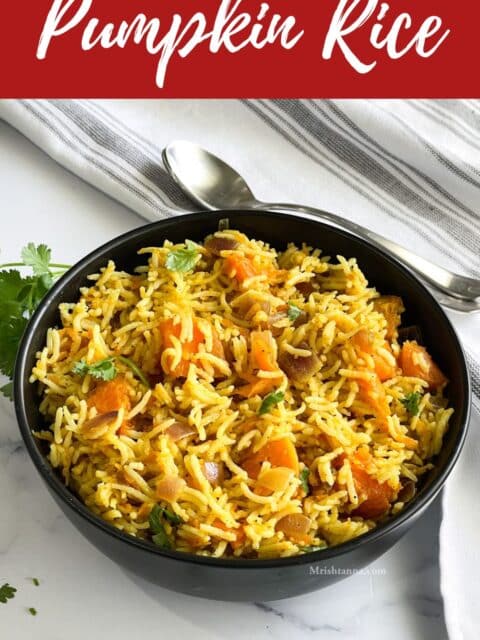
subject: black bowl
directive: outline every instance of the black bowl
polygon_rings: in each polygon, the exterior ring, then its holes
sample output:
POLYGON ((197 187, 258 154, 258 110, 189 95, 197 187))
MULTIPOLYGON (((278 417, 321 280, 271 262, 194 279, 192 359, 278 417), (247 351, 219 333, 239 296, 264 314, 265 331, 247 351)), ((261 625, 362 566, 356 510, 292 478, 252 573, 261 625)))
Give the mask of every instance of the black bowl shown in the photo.
POLYGON ((366 566, 390 548, 414 523, 438 494, 457 460, 466 434, 470 405, 470 385, 464 354, 452 326, 437 302, 411 272, 389 255, 344 231, 323 224, 313 217, 303 217, 267 212, 230 211, 197 213, 164 220, 128 232, 97 249, 74 266, 49 292, 30 321, 20 346, 15 372, 14 391, 16 414, 28 452, 53 497, 65 514, 88 540, 117 563, 153 582, 172 590, 212 599, 244 601, 281 599, 317 590, 366 566), (131 270, 146 259, 136 254, 141 247, 162 244, 165 239, 182 243, 186 238, 199 241, 216 230, 220 219, 229 217, 231 225, 251 237, 267 241, 275 248, 282 249, 289 242, 307 242, 333 256, 355 257, 369 281, 383 293, 401 295, 407 307, 404 323, 420 325, 429 350, 449 378, 448 394, 455 411, 441 452, 432 471, 425 478, 416 497, 398 516, 361 537, 337 547, 296 557, 268 560, 216 559, 164 550, 121 532, 91 513, 65 485, 46 459, 46 449, 31 433, 44 423, 38 409, 38 388, 28 382, 36 352, 43 347, 47 328, 59 323, 58 303, 77 300, 79 287, 85 285, 88 274, 96 272, 112 258, 121 269, 131 270))

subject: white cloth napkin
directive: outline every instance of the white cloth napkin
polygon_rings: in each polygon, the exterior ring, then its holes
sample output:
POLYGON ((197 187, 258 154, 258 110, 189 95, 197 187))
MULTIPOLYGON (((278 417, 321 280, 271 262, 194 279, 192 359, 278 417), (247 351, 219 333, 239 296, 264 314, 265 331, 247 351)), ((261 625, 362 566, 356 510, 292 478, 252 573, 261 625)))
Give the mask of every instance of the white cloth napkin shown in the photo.
MULTIPOLYGON (((480 102, 476 101, 242 101, 47 101, 29 100, 25 101, 0 101, 0 116, 65 167, 149 220, 195 209, 165 173, 161 158, 162 147, 173 139, 188 139, 202 144, 240 170, 260 199, 298 202, 337 212, 400 242, 428 258, 450 268, 480 277, 480 102)), ((465 581, 465 576, 480 571, 478 540, 480 517, 476 472, 480 465, 480 413, 475 411, 464 453, 444 492, 444 514, 441 533, 442 590, 449 633, 452 640, 473 640, 480 625, 480 582, 475 578, 465 581)), ((480 317, 449 313, 468 350, 477 403, 480 399, 480 317)))

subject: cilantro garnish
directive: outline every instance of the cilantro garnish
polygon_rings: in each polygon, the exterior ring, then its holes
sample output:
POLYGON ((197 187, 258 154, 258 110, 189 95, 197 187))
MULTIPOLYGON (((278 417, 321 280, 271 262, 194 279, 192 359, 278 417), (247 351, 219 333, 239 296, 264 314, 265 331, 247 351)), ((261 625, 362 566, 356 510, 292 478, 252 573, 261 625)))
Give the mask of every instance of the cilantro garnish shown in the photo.
MULTIPOLYGON (((57 278, 62 275, 70 266, 51 262, 51 251, 44 243, 37 246, 30 242, 21 252, 22 261, 0 265, 0 373, 12 379, 15 360, 18 346, 28 321, 41 300, 57 278), (18 269, 11 267, 31 268, 31 275, 22 275, 18 269)), ((10 382, 0 388, 0 392, 12 399, 12 384, 10 382)))
POLYGON ((4 583, 0 588, 0 602, 3 603, 7 603, 8 598, 9 599, 13 599, 17 590, 17 589, 13 587, 7 583, 4 583))
POLYGON ((185 248, 176 249, 169 252, 166 259, 165 265, 168 270, 185 273, 193 269, 199 256, 198 245, 187 239, 185 243, 185 248))
POLYGON ((401 399, 401 403, 405 406, 406 410, 413 416, 418 415, 419 411, 419 406, 421 398, 421 394, 418 392, 413 392, 408 394, 405 398, 401 399))
POLYGON ((167 520, 171 525, 177 525, 183 522, 181 518, 174 513, 156 504, 151 510, 149 518, 149 523, 152 534, 152 541, 158 546, 168 549, 172 548, 172 543, 165 529, 163 520, 167 520))
POLYGON ((178 515, 164 508, 163 509, 163 514, 164 518, 170 522, 170 524, 174 525, 178 525, 182 523, 183 521, 178 515))
POLYGON ((28 611, 32 616, 36 616, 37 615, 37 611, 34 607, 30 607, 29 609, 28 607, 28 611))
POLYGON ((31 266, 35 275, 39 275, 50 274, 51 251, 45 244, 41 244, 36 247, 31 241, 27 246, 22 249, 21 255, 23 262, 26 266, 31 266))
POLYGON ((75 363, 72 369, 72 373, 84 376, 90 374, 93 378, 105 381, 113 380, 117 374, 117 370, 115 366, 113 356, 89 365, 84 359, 81 360, 75 363))
POLYGON ((310 492, 310 487, 308 481, 309 474, 309 470, 308 468, 304 468, 300 473, 300 477, 301 485, 303 489, 307 496, 310 492))
POLYGON ((259 415, 263 415, 270 412, 272 408, 284 399, 284 391, 277 391, 269 394, 264 398, 258 411, 259 415))
POLYGON ((291 322, 295 322, 302 313, 302 311, 299 307, 294 304, 289 302, 288 305, 289 309, 288 307, 287 315, 289 319, 291 322))
POLYGON ((75 363, 72 369, 72 373, 83 376, 88 374, 97 379, 108 381, 112 380, 118 375, 118 371, 115 365, 116 360, 121 362, 130 368, 136 377, 149 389, 150 385, 146 377, 137 365, 131 360, 124 356, 112 356, 97 362, 90 365, 83 359, 75 363))

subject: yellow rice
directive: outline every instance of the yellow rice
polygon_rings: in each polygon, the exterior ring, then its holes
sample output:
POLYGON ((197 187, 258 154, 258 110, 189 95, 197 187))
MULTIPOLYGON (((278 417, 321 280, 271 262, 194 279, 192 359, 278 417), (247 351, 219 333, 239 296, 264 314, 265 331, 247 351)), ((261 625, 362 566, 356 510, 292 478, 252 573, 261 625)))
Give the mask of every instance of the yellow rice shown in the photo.
MULTIPOLYGON (((161 478, 174 475, 187 481, 174 503, 159 502, 181 519, 181 525, 163 524, 176 550, 212 556, 279 557, 302 553, 307 547, 275 527, 288 514, 304 514, 311 521, 308 547, 335 546, 373 529, 378 522, 397 513, 405 506, 397 496, 381 519, 369 520, 354 514, 359 501, 349 459, 360 447, 367 448, 372 460, 367 471, 378 483, 387 483, 395 497, 407 479, 415 482, 431 466, 430 459, 439 453, 452 411, 440 391, 433 396, 422 379, 398 375, 383 383, 391 413, 386 433, 358 397, 358 380, 368 375, 366 362, 359 359, 349 340, 362 328, 384 341, 387 321, 374 307, 377 291, 369 286, 354 258, 332 260, 317 249, 290 245, 283 253, 233 230, 216 234, 239 242, 243 253, 259 267, 259 273, 241 283, 225 274, 223 263, 228 250, 215 259, 200 245, 201 256, 193 271, 182 273, 166 269, 166 255, 179 248, 166 241, 163 246, 142 249, 147 263, 132 274, 119 271, 111 260, 100 273, 90 276, 91 286, 81 289, 78 302, 60 304, 61 328, 49 328, 45 345, 32 372, 31 381, 41 383, 41 411, 50 427, 36 434, 49 443, 49 460, 91 510, 120 530, 150 540, 149 513, 157 502, 156 487, 161 478), (265 308, 283 308, 290 301, 305 313, 307 321, 296 326, 285 315, 276 320, 276 352, 301 357, 315 351, 321 362, 320 370, 302 384, 293 384, 283 372, 278 386, 285 398, 264 415, 258 415, 263 397, 240 398, 238 392, 249 357, 249 330, 264 326, 268 319, 265 308), (83 425, 97 413, 87 400, 99 381, 72 373, 73 365, 83 359, 90 364, 118 354, 130 358, 154 381, 150 390, 120 361, 115 365, 129 386, 130 410, 120 409, 112 422, 86 434, 83 425), (309 496, 303 491, 300 474, 291 473, 282 489, 270 494, 257 490, 256 482, 242 467, 242 459, 271 441, 289 437, 298 452, 301 470, 308 468, 309 496), (166 357, 158 324, 165 317, 181 324, 180 336, 168 351, 171 367, 182 359, 182 343, 192 338, 192 318, 207 320, 204 349, 190 361, 187 378, 175 379, 161 372, 166 357), (220 486, 211 486, 202 470, 204 462, 221 463, 228 472, 220 486), (179 418, 195 430, 194 436, 174 442, 166 431, 179 418), (224 360, 213 355, 208 327, 213 327, 231 356, 224 360), (401 400, 415 390, 422 393, 418 416, 411 417, 401 400), (253 315, 239 313, 239 300, 242 295, 261 303, 253 315), (298 285, 316 278, 321 288, 305 296, 299 292, 298 285), (404 435, 417 441, 416 448, 406 446, 404 435), (244 534, 234 543, 241 528, 244 534)), ((395 339, 385 358, 398 356, 399 346, 395 339)), ((259 377, 272 377, 272 371, 259 371, 259 377)), ((264 461, 262 474, 270 465, 264 461)))

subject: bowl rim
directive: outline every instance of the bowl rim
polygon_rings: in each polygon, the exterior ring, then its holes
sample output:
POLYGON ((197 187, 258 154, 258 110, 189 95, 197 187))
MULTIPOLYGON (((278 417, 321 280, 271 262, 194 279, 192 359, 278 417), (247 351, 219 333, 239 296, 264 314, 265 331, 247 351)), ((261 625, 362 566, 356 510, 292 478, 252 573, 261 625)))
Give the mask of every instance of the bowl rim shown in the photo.
POLYGON ((240 207, 230 210, 202 211, 171 216, 134 228, 104 243, 79 260, 62 276, 46 294, 30 319, 19 345, 14 372, 14 407, 21 434, 30 457, 39 473, 54 496, 74 511, 76 515, 103 532, 119 541, 144 552, 186 563, 230 569, 240 568, 244 569, 277 568, 311 564, 331 560, 375 542, 399 528, 418 512, 422 512, 439 493, 455 465, 463 447, 468 429, 471 409, 471 381, 463 347, 448 317, 440 305, 414 272, 380 247, 343 229, 322 220, 311 214, 296 214, 258 209, 254 210, 240 207), (239 218, 254 214, 293 222, 304 219, 331 230, 343 237, 363 244, 420 286, 427 300, 443 317, 461 362, 465 387, 464 396, 461 400, 462 413, 460 429, 453 452, 429 488, 399 513, 370 531, 342 544, 308 553, 281 558, 261 559, 231 558, 217 558, 161 548, 146 540, 142 540, 122 531, 93 513, 63 482, 37 446, 26 410, 23 383, 29 376, 26 366, 32 340, 44 315, 52 304, 59 304, 57 299, 65 286, 101 255, 134 241, 154 229, 164 229, 182 222, 201 220, 207 217, 225 218, 232 217, 239 218))

